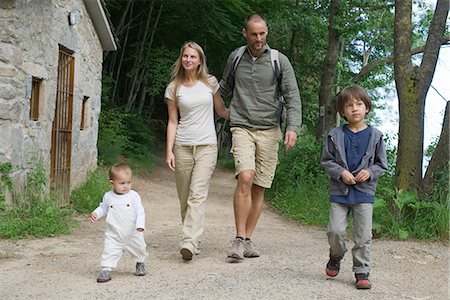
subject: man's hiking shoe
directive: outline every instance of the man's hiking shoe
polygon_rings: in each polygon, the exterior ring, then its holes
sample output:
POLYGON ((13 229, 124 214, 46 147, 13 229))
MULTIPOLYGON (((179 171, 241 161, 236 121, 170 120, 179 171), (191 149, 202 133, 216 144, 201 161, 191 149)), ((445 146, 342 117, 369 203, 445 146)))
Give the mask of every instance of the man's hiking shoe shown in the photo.
POLYGON ((357 289, 369 289, 371 288, 371 284, 369 280, 369 274, 363 273, 358 273, 360 274, 355 274, 356 279, 356 283, 355 284, 357 289))
POLYGON ((136 270, 135 275, 138 276, 145 276, 147 273, 147 271, 144 263, 138 262, 136 264, 136 270))
POLYGON ((337 276, 340 270, 340 262, 342 258, 343 257, 334 257, 330 255, 330 258, 326 266, 326 274, 331 277, 333 277, 337 276))
POLYGON ((190 250, 186 248, 182 248, 180 251, 181 256, 182 254, 182 259, 186 261, 192 260, 193 256, 193 254, 190 250))
POLYGON ((228 258, 231 258, 241 260, 244 258, 244 240, 239 238, 236 238, 233 242, 232 248, 228 254, 228 258))
POLYGON ((110 281, 111 279, 111 271, 107 270, 102 270, 97 279, 97 282, 101 283, 110 281))
POLYGON ((259 257, 261 255, 255 249, 253 242, 250 240, 245 240, 244 243, 244 254, 243 252, 244 257, 251 258, 259 257))

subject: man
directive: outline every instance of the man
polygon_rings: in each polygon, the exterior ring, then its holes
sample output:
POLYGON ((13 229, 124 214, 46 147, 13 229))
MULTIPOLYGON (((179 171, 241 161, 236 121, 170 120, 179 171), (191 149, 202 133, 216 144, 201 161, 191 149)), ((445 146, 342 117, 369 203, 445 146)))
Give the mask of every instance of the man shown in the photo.
MULTIPOLYGON (((278 84, 272 64, 270 47, 266 43, 268 28, 264 17, 258 14, 251 14, 246 18, 242 32, 247 42, 247 48, 235 69, 234 80, 227 80, 233 68, 233 61, 238 49, 232 52, 228 58, 223 77, 220 83, 220 90, 223 97, 232 94, 230 106, 230 123, 237 180, 237 184, 234 194, 234 208, 236 235, 232 248, 228 255, 229 258, 240 260, 246 257, 259 257, 251 238, 262 210, 263 206, 265 187, 270 189, 278 160, 278 150, 281 139, 279 102, 276 96, 278 84)), ((294 71, 287 57, 279 52, 281 76, 281 92, 286 103, 286 117, 287 124, 284 142, 286 150, 291 149, 296 143, 301 123, 301 106, 299 93, 294 71)))

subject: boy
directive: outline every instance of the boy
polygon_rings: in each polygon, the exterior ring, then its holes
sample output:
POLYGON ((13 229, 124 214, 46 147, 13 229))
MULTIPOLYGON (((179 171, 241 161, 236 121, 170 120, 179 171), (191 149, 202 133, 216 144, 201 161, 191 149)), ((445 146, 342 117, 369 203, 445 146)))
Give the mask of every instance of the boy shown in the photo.
POLYGON ((329 184, 330 199, 331 203, 327 233, 330 249, 330 258, 326 266, 326 274, 331 277, 337 276, 340 269, 340 262, 347 250, 344 238, 350 211, 352 212, 354 225, 354 232, 353 236, 355 244, 352 250, 353 262, 353 272, 355 273, 357 289, 370 289, 369 273, 371 264, 372 218, 374 195, 378 178, 388 169, 384 142, 382 133, 375 128, 365 123, 365 117, 372 107, 370 97, 362 87, 356 85, 352 85, 343 89, 337 96, 337 108, 340 114, 348 123, 330 130, 322 155, 321 163, 330 177, 329 184))
POLYGON ((102 270, 96 282, 106 282, 111 280, 111 275, 112 269, 116 267, 125 249, 129 251, 137 261, 135 275, 140 276, 144 276, 147 272, 144 261, 147 256, 146 245, 143 234, 145 227, 145 214, 139 194, 131 189, 131 181, 132 173, 130 168, 125 163, 120 163, 112 166, 109 172, 109 177, 112 190, 104 194, 101 204, 91 213, 91 223, 106 215, 107 228, 105 235, 104 249, 101 260, 101 264, 102 270))

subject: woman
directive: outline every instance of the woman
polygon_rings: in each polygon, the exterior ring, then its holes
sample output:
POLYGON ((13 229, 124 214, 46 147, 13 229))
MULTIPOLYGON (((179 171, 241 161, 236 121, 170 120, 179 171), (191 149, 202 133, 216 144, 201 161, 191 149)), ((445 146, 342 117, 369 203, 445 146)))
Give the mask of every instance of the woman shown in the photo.
POLYGON ((204 205, 207 197, 210 181, 217 162, 217 140, 214 121, 214 109, 221 118, 229 119, 229 111, 224 105, 222 97, 218 91, 219 85, 216 78, 208 73, 205 56, 201 47, 194 42, 186 42, 180 50, 180 54, 173 66, 171 81, 164 92, 168 108, 168 118, 166 152, 166 162, 169 168, 175 172, 177 191, 180 203, 183 235, 180 245, 180 251, 183 260, 191 260, 194 254, 199 254, 198 244, 199 239, 203 232, 204 218, 204 205))

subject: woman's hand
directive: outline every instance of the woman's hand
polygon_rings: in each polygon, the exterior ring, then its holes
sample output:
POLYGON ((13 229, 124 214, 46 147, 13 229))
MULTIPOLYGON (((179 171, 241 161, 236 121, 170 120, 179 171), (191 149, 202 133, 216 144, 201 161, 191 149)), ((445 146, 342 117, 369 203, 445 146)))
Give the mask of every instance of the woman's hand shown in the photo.
POLYGON ((166 154, 166 162, 170 170, 175 171, 175 157, 173 153, 174 152, 170 152, 166 154))

